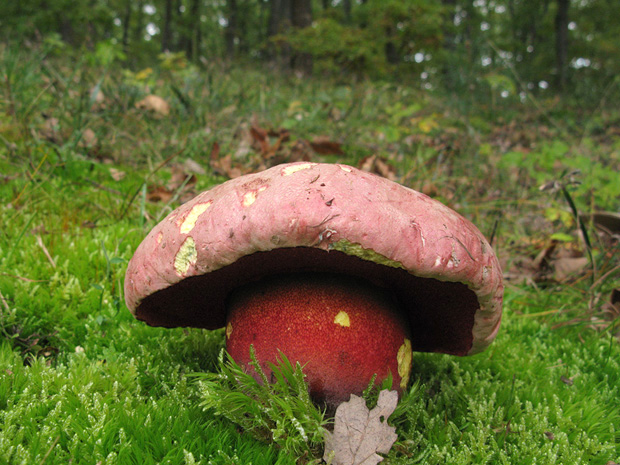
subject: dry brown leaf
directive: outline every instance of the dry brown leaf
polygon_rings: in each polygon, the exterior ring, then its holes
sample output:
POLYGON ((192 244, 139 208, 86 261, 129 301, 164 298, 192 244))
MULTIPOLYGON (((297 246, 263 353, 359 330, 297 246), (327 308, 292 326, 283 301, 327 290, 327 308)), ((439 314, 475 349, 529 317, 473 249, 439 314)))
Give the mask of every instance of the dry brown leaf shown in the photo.
POLYGON ((169 115, 170 111, 170 107, 168 103, 162 98, 158 96, 154 95, 149 95, 135 104, 135 107, 140 110, 145 110, 150 113, 157 118, 162 118, 169 115))
POLYGON ((358 166, 361 170, 376 174, 377 174, 393 181, 397 180, 396 179, 396 171, 394 167, 390 165, 386 158, 375 155, 371 155, 362 159, 359 163, 358 166))
POLYGON ((197 181, 195 175, 186 173, 183 165, 177 164, 171 166, 171 178, 167 185, 168 189, 172 190, 176 190, 182 187, 185 190, 189 189, 195 185, 197 181))
POLYGON ((106 98, 104 94, 100 89, 99 86, 94 86, 90 91, 90 98, 92 103, 91 110, 96 111, 102 110, 106 108, 106 98))
POLYGON ((66 131, 61 131, 59 120, 54 117, 46 117, 43 123, 39 127, 37 132, 38 136, 51 142, 57 144, 61 144, 65 140, 67 136, 66 131))
POLYGON ((196 161, 191 159, 187 159, 183 164, 183 167, 186 172, 198 175, 203 175, 207 174, 205 169, 201 164, 196 161))
POLYGON ((376 453, 387 454, 397 438, 394 427, 388 425, 387 420, 396 407, 398 400, 398 395, 396 391, 384 390, 380 392, 376 407, 369 411, 363 398, 351 394, 350 400, 339 405, 335 413, 334 433, 327 433, 324 460, 335 465, 375 465, 384 459, 376 453))
POLYGON ((344 151, 343 151, 340 143, 331 140, 325 136, 318 136, 313 139, 310 143, 313 150, 317 153, 325 155, 333 154, 336 155, 344 155, 344 151))
POLYGON ((584 221, 588 221, 591 219, 594 225, 599 229, 611 236, 615 236, 620 238, 620 213, 608 212, 597 212, 590 215, 581 215, 581 219, 584 221))
POLYGON ((117 169, 110 166, 109 170, 110 174, 114 181, 120 181, 125 178, 126 174, 126 172, 117 169))
POLYGON ((79 144, 80 147, 84 147, 86 148, 93 147, 98 144, 98 139, 94 131, 89 128, 87 128, 82 131, 81 138, 79 144))
POLYGON ((602 308, 602 312, 603 318, 609 321, 613 321, 620 318, 620 288, 612 290, 610 294, 609 300, 603 304, 602 308))
POLYGON ((587 257, 565 257, 550 261, 550 265, 554 270, 553 278, 558 282, 563 282, 572 277, 573 277, 582 272, 587 268, 589 261, 587 257))
POLYGON ((237 165, 233 166, 232 161, 230 154, 223 157, 214 159, 212 158, 210 162, 210 165, 214 173, 225 176, 231 179, 241 176, 244 172, 237 165))
POLYGON ((162 202, 166 203, 170 201, 174 194, 172 191, 163 186, 149 186, 147 192, 146 199, 150 202, 162 202))
POLYGON ((290 149, 289 157, 288 162, 306 161, 311 161, 311 148, 308 142, 302 139, 298 139, 293 145, 290 149))

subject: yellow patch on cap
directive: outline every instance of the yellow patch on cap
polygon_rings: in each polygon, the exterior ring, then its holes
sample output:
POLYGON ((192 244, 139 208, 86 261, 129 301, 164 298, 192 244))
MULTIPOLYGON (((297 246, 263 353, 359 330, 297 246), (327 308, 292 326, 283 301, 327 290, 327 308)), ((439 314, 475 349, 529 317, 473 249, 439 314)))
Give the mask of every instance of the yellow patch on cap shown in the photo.
POLYGON ((340 311, 336 316, 334 319, 334 323, 340 325, 344 327, 350 327, 350 319, 347 313, 343 311, 340 311))
POLYGON ((409 380, 412 362, 412 348, 411 341, 405 338, 403 343, 400 347, 397 354, 398 369, 398 373, 401 378, 400 387, 405 390, 409 380))
POLYGON ((283 176, 287 176, 299 171, 307 169, 312 167, 317 164, 315 163, 301 163, 283 168, 281 173, 283 176))
POLYGON ((351 172, 352 170, 352 168, 348 166, 344 165, 338 165, 340 169, 346 172, 351 172))
POLYGON ((261 186, 261 187, 255 190, 250 191, 244 194, 242 203, 244 207, 248 207, 249 206, 255 202, 259 193, 267 189, 267 186, 261 186))
POLYGON ((194 228, 199 216, 203 213, 210 207, 213 202, 209 201, 205 203, 201 203, 194 205, 188 214, 185 218, 180 227, 180 234, 188 234, 194 228))
POLYGON ((233 327, 231 323, 229 322, 226 327, 226 338, 229 339, 233 332, 233 327))
POLYGON ((179 276, 184 276, 188 271, 191 265, 195 264, 197 259, 197 254, 196 245, 194 239, 190 236, 185 239, 185 240, 179 249, 175 257, 174 262, 174 266, 175 270, 179 276))

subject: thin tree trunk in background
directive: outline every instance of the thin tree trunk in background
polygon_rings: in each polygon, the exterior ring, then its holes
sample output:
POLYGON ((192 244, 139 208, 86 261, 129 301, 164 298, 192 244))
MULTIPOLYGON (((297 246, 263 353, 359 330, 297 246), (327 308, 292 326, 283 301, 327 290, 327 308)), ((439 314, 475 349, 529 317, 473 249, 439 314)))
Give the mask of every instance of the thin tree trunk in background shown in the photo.
POLYGON ((139 0, 137 3, 135 27, 133 31, 133 38, 134 36, 133 43, 140 44, 144 39, 144 13, 143 8, 144 4, 144 0, 139 0))
POLYGON ((351 0, 343 0, 342 2, 345 20, 346 24, 350 24, 352 19, 351 12, 352 5, 351 4, 351 0))
POLYGON ((570 0, 557 0, 558 8, 555 20, 556 44, 557 87, 561 90, 565 89, 568 77, 567 72, 568 40, 568 26, 569 22, 568 17, 568 12, 570 4, 570 0))
POLYGON ((175 51, 187 51, 190 46, 191 38, 190 26, 189 26, 187 18, 187 12, 183 10, 184 5, 182 0, 177 0, 175 6, 175 21, 177 40, 175 48, 175 51))
MULTIPOLYGON (((290 30, 291 22, 291 0, 271 0, 269 3, 269 17, 267 27, 267 36, 271 38, 279 34, 284 34, 290 30)), ((269 54, 273 59, 277 59, 282 66, 285 62, 288 68, 290 61, 290 46, 282 42, 280 43, 271 42, 269 48, 269 54)))
POLYGON ((162 52, 170 51, 171 47, 171 33, 172 11, 173 9, 172 0, 165 0, 164 22, 162 32, 162 52))
POLYGON ((124 15, 122 21, 123 28, 122 39, 122 43, 123 51, 125 54, 128 52, 129 40, 130 27, 132 8, 132 0, 126 0, 125 9, 124 15))
MULTIPOLYGON (((456 45, 456 37, 453 29, 456 11, 456 0, 442 0, 441 2, 444 9, 444 13, 443 20, 446 26, 443 28, 444 32, 443 47, 449 57, 455 53, 456 45)), ((452 90, 456 88, 458 77, 458 71, 452 64, 450 59, 444 61, 441 71, 443 78, 443 82, 447 89, 452 90)))
POLYGON ((390 25, 385 27, 385 34, 388 39, 385 45, 385 53, 386 59, 389 64, 396 64, 400 61, 400 57, 393 41, 389 39, 392 35, 394 33, 394 29, 392 25, 390 25))
MULTIPOLYGON (((311 0, 291 0, 291 21, 294 28, 303 29, 301 28, 309 27, 312 23, 312 15, 311 0)), ((297 53, 292 57, 291 64, 293 68, 306 74, 310 74, 312 71, 312 56, 306 53, 297 53)))
POLYGON ((236 0, 228 0, 227 3, 228 10, 227 25, 225 31, 225 38, 227 54, 227 59, 234 59, 235 53, 235 42, 237 37, 238 17, 238 8, 236 0))
POLYGON ((330 0, 322 0, 322 8, 323 10, 327 10, 331 5, 329 4, 331 3, 330 0))
POLYGON ((193 62, 197 61, 200 50, 201 41, 201 37, 200 4, 200 0, 193 0, 191 6, 190 10, 191 32, 190 48, 188 51, 188 56, 193 62))

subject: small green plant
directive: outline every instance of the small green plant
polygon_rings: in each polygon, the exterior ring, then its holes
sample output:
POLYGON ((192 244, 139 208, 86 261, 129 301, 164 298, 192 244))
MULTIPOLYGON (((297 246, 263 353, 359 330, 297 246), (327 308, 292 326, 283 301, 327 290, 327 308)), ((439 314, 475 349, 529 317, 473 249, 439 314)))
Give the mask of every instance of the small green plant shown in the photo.
POLYGON ((281 352, 278 363, 270 365, 275 381, 270 383, 257 360, 253 347, 250 352, 252 368, 257 372, 262 381, 257 380, 240 366, 224 350, 220 354, 220 371, 215 373, 196 373, 201 401, 200 405, 207 410, 212 410, 217 416, 223 416, 260 440, 275 443, 285 451, 308 461, 319 458, 322 453, 324 435, 328 422, 324 412, 312 403, 301 366, 298 361, 294 366, 281 352))

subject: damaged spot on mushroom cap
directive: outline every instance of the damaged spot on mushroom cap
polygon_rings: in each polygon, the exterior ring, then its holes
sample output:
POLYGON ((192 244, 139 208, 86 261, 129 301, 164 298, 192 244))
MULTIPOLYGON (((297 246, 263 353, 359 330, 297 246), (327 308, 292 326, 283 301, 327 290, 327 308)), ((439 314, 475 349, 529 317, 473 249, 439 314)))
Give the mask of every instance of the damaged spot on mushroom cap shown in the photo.
POLYGON ((336 316, 334 319, 334 323, 344 327, 350 327, 350 319, 348 314, 344 311, 340 311, 336 316))
POLYGON ((262 192, 267 189, 267 186, 262 186, 258 188, 259 189, 249 191, 244 194, 242 203, 244 207, 248 207, 253 204, 256 200, 258 196, 259 193, 262 192))
POLYGON ((302 163, 298 164, 295 164, 284 167, 281 172, 282 176, 288 176, 296 172, 303 170, 308 169, 316 165, 316 163, 302 163))
POLYGON ((201 215, 210 207, 213 202, 212 200, 205 203, 199 203, 194 205, 183 221, 180 227, 180 234, 188 234, 195 226, 196 222, 201 215))
POLYGON ((405 338, 403 343, 400 347, 397 354, 398 369, 398 373, 401 378, 400 388, 405 389, 409 380, 412 363, 412 348, 411 341, 405 338))
POLYGON ((342 239, 329 245, 329 249, 339 251, 351 256, 355 256, 362 259, 378 264, 389 266, 395 268, 404 268, 402 264, 396 261, 394 261, 378 253, 371 249, 364 248, 359 244, 350 242, 344 239, 342 239))
POLYGON ((346 172, 350 172, 352 171, 351 167, 344 165, 338 165, 340 169, 346 172))
POLYGON ((227 339, 230 338, 233 332, 233 328, 232 323, 228 322, 227 326, 226 327, 226 337, 227 339))
POLYGON ((182 244, 179 249, 176 255, 174 261, 174 266, 176 273, 180 276, 186 275, 191 265, 195 264, 197 259, 197 254, 196 245, 194 239, 189 235, 182 244))

